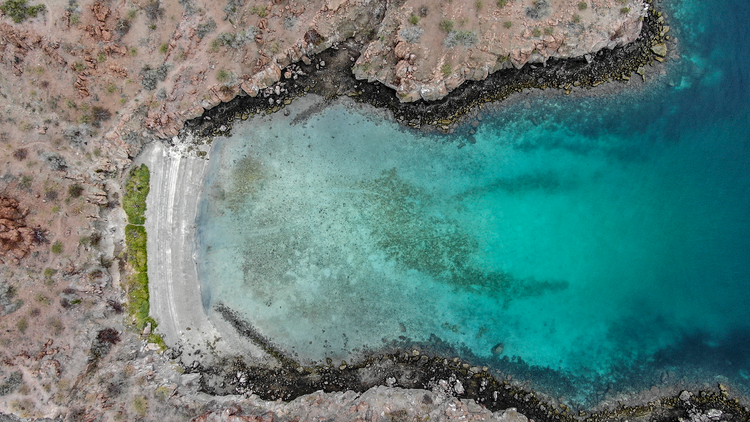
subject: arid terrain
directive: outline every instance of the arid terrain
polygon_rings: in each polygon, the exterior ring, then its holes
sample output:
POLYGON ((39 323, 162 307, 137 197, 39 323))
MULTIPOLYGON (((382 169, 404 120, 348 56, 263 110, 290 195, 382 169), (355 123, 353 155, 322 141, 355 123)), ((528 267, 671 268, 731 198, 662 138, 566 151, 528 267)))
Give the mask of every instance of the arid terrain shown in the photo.
MULTIPOLYGON (((124 181, 133 159, 146 143, 168 141, 179 133, 187 120, 237 96, 285 92, 303 73, 295 63, 324 68, 327 64, 314 55, 348 40, 362 46, 361 54, 350 59, 355 77, 391 87, 402 102, 442 99, 466 80, 481 80, 496 71, 555 58, 579 57, 631 42, 638 36, 647 5, 641 0, 454 0, 445 2, 357 0, 231 0, 216 2, 197 0, 162 1, 104 0, 35 1, 9 0, 3 3, 0 19, 0 156, 4 164, 0 185, 0 412, 31 418, 72 420, 302 420, 336 414, 339 420, 404 420, 415 417, 437 420, 483 420, 526 421, 514 411, 492 413, 470 400, 455 399, 456 390, 413 391, 382 387, 360 396, 353 393, 317 394, 301 397, 290 404, 265 402, 253 396, 238 404, 242 397, 215 398, 198 392, 198 374, 183 374, 184 369, 170 360, 171 354, 148 340, 150 325, 143 332, 129 316, 125 280, 134 271, 124 248, 126 216, 122 206, 124 181)), ((654 52, 666 57, 666 47, 654 52)))

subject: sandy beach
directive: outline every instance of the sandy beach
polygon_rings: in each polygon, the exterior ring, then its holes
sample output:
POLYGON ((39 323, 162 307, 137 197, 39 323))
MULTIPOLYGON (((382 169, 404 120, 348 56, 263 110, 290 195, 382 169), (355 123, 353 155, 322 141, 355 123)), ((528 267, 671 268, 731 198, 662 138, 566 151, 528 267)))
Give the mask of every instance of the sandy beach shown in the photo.
POLYGON ((188 366, 197 360, 204 362, 223 355, 240 353, 254 357, 261 357, 265 354, 256 346, 239 338, 227 339, 219 333, 228 331, 230 327, 217 327, 208 317, 201 303, 201 289, 194 257, 196 227, 195 223, 201 195, 203 177, 208 167, 208 160, 186 152, 184 146, 180 144, 170 147, 156 141, 147 145, 135 160, 136 164, 146 163, 151 172, 151 189, 147 200, 146 225, 148 236, 148 265, 150 304, 150 314, 159 324, 156 331, 162 335, 167 345, 182 351, 181 361, 188 366))

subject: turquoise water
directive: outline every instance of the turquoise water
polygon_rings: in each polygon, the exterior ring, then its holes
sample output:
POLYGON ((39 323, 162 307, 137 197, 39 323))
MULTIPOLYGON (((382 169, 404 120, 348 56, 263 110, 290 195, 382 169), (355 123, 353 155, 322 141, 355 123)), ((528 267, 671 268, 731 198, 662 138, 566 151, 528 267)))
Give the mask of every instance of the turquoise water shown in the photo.
POLYGON ((341 360, 397 342, 442 340, 467 357, 553 389, 574 386, 566 395, 583 401, 601 398, 602 385, 618 392, 645 388, 662 379, 722 380, 748 389, 750 381, 750 166, 748 45, 750 9, 745 3, 674 1, 666 5, 682 59, 672 62, 665 73, 642 90, 603 98, 531 97, 484 114, 469 143, 468 127, 450 137, 409 132, 356 106, 336 104, 304 120, 294 118, 306 105, 293 105, 291 116, 274 115, 252 119, 215 144, 198 223, 199 266, 207 309, 219 301, 239 311, 263 334, 301 361, 341 360))

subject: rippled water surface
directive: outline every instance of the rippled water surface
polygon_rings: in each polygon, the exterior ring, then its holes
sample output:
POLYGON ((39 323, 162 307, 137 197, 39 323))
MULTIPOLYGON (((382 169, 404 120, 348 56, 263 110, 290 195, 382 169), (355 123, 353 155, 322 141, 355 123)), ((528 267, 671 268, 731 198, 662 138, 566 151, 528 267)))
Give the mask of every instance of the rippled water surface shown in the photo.
POLYGON ((644 388, 665 376, 707 379, 719 375, 740 386, 750 383, 750 167, 748 44, 750 7, 743 2, 683 1, 665 5, 682 56, 646 92, 618 94, 608 98, 533 97, 484 115, 474 135, 426 136, 404 130, 391 122, 339 103, 305 119, 280 115, 252 119, 236 129, 232 138, 216 140, 199 219, 199 265, 207 307, 220 301, 242 313, 261 333, 301 360, 342 359, 398 341, 445 341, 469 358, 550 385, 574 385, 581 397, 595 397, 603 385, 622 390, 644 388))

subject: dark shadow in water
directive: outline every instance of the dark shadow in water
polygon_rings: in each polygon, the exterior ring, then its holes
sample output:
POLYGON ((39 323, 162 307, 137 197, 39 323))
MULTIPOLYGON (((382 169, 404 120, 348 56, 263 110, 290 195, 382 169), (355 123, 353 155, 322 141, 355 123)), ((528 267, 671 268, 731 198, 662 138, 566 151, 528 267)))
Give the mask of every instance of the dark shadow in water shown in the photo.
POLYGON ((658 368, 684 368, 700 370, 704 372, 723 375, 737 382, 750 385, 750 328, 734 330, 720 340, 713 340, 711 335, 706 332, 697 332, 685 335, 676 343, 657 352, 653 357, 653 365, 658 368))

